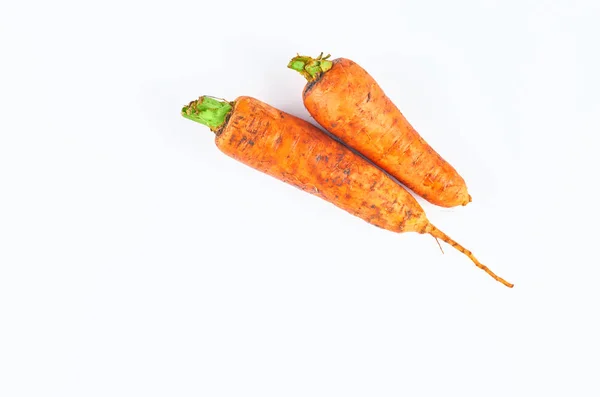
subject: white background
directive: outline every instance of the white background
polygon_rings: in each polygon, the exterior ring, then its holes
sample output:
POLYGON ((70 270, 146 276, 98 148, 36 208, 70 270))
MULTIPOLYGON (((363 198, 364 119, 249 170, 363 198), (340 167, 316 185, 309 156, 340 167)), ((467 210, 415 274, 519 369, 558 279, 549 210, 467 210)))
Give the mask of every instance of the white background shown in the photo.
POLYGON ((600 395, 600 308, 597 186, 600 121, 600 4, 596 1, 430 1, 368 2, 168 1, 57 2, 2 2, 0 13, 0 396, 594 396, 600 395), (285 66, 294 53, 317 54, 321 51, 356 60, 371 73, 419 131, 466 179, 474 202, 463 209, 441 209, 420 200, 432 222, 472 250, 486 264, 516 285, 512 291, 497 283, 448 246, 443 256, 432 237, 386 232, 349 215, 333 206, 233 161, 216 150, 211 131, 178 115, 182 105, 204 93, 232 99, 248 94, 309 120, 301 101, 303 78, 285 66))

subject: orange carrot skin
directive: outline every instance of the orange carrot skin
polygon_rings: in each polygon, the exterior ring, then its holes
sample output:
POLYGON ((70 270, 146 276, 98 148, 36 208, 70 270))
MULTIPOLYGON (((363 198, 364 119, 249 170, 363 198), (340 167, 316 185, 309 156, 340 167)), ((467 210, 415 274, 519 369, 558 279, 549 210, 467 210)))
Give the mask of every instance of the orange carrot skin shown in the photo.
POLYGON ((464 180, 451 165, 429 146, 386 95, 374 79, 362 68, 351 60, 340 58, 333 61, 333 67, 313 81, 306 84, 303 94, 304 106, 318 123, 349 146, 355 149, 428 201, 439 206, 448 207, 468 204, 471 200, 464 180))
POLYGON ((377 168, 328 136, 310 123, 274 108, 256 99, 249 97, 240 97, 235 100, 232 113, 223 128, 217 131, 216 144, 223 153, 249 166, 312 194, 320 197, 378 227, 396 232, 428 232, 429 223, 421 207, 412 195, 377 168))

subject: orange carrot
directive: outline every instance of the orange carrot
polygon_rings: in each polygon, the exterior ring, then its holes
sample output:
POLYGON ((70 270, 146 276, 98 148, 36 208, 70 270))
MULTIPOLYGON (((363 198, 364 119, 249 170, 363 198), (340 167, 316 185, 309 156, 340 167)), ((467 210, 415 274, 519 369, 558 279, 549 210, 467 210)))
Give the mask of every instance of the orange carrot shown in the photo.
POLYGON ((433 150, 411 125, 400 111, 385 94, 378 84, 366 71, 353 61, 341 58, 331 61, 321 55, 315 59, 305 56, 297 56, 290 61, 288 67, 300 72, 308 81, 303 92, 303 98, 306 109, 321 126, 340 139, 347 145, 356 150, 425 199, 434 204, 445 207, 450 207, 468 204, 471 200, 464 180, 449 163, 433 150))
POLYGON ((184 117, 208 126, 216 135, 216 145, 225 154, 253 168, 319 197, 356 216, 378 227, 395 232, 408 232, 427 233, 448 243, 467 256, 480 268, 498 281, 509 287, 513 286, 478 261, 472 254, 430 223, 421 207, 408 191, 395 182, 382 171, 308 122, 274 108, 254 98, 240 96, 233 103, 204 96, 184 107, 181 112, 184 117))

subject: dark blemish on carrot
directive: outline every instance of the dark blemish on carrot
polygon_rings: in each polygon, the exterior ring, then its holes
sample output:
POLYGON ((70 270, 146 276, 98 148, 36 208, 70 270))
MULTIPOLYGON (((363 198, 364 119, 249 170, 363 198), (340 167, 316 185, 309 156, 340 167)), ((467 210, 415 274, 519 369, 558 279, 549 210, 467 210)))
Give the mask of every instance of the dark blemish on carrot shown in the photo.
POLYGON ((338 125, 338 123, 336 122, 331 122, 331 124, 330 124, 332 128, 336 128, 338 125))
POLYGON ((369 91, 367 95, 367 99, 366 102, 369 102, 371 99, 371 92, 369 91))
POLYGON ((376 181, 372 182, 372 183, 370 187, 370 191, 374 191, 377 184, 377 181, 376 181))
POLYGON ((325 155, 324 158, 325 163, 328 163, 329 158, 327 157, 329 156, 325 155))
POLYGON ((351 172, 350 168, 345 168, 347 169, 344 169, 343 173, 348 176, 348 174, 349 176, 351 172))
POLYGON ((249 140, 248 143, 251 147, 252 146, 256 143, 252 140, 249 140))
POLYGON ((242 144, 248 140, 246 136, 243 136, 241 140, 239 141, 237 145, 238 147, 242 144))
POLYGON ((349 193, 346 193, 345 196, 346 199, 351 199, 352 197, 353 196, 349 193))
POLYGON ((321 159, 322 157, 319 153, 315 158, 318 163, 321 159))
MULTIPOLYGON (((313 80, 309 82, 307 82, 303 91, 303 97, 305 97, 321 79, 325 73, 322 73, 319 75, 313 80)), ((336 64, 335 59, 333 62, 334 66, 336 64)))
POLYGON ((413 216, 413 213, 411 209, 408 209, 406 212, 406 220, 410 220, 413 216))
POLYGON ((373 204, 369 207, 373 209, 377 207, 373 204))
POLYGON ((306 83, 303 93, 304 98, 307 94, 311 93, 310 92, 318 81, 320 80, 320 75, 319 77, 312 81, 306 83))
POLYGON ((278 136, 275 141, 275 143, 279 145, 282 141, 282 137, 280 136, 278 136))

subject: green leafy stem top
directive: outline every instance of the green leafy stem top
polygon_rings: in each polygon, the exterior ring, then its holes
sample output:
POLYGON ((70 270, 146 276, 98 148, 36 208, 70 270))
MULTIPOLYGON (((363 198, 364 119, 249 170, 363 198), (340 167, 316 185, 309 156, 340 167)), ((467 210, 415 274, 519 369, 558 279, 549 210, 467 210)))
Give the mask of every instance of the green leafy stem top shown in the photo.
POLYGON ((322 52, 317 58, 306 56, 297 55, 296 57, 292 58, 288 65, 289 68, 297 71, 309 81, 313 81, 321 75, 331 69, 333 63, 329 60, 330 56, 329 54, 324 57, 322 52))

